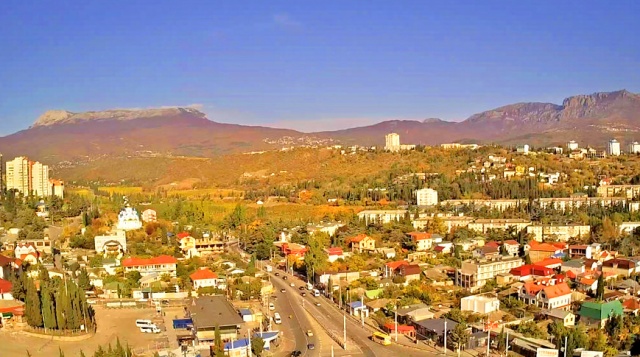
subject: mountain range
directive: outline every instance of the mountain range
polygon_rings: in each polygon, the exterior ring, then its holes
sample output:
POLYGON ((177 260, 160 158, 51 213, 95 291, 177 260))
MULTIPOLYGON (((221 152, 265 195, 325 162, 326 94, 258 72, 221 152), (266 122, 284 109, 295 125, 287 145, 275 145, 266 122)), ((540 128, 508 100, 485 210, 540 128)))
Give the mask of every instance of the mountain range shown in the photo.
POLYGON ((561 105, 550 103, 515 103, 476 114, 461 122, 450 122, 437 119, 416 120, 390 120, 373 125, 342 130, 311 133, 303 133, 293 130, 220 123, 193 108, 168 108, 137 110, 113 110, 77 113, 59 110, 46 112, 28 129, 0 138, 0 151, 7 157, 23 155, 48 163, 75 160, 88 160, 108 156, 137 155, 212 157, 230 153, 258 151, 301 145, 358 144, 384 146, 384 135, 393 131, 400 135, 402 143, 424 145, 435 145, 447 142, 461 142, 544 145, 562 145, 569 140, 576 140, 582 145, 601 147, 611 138, 627 141, 640 139, 640 95, 624 90, 612 92, 603 92, 566 98, 561 105))

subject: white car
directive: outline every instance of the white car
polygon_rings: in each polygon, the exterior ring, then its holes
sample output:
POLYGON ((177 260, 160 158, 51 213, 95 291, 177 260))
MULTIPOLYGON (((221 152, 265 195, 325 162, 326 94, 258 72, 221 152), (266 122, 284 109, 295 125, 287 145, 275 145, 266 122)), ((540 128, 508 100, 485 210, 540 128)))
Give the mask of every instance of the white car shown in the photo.
POLYGON ((161 332, 161 331, 158 327, 154 326, 149 326, 151 327, 140 327, 140 331, 144 333, 152 333, 156 334, 161 332))
POLYGON ((274 311, 275 309, 275 305, 272 303, 270 303, 269 306, 269 310, 274 311))

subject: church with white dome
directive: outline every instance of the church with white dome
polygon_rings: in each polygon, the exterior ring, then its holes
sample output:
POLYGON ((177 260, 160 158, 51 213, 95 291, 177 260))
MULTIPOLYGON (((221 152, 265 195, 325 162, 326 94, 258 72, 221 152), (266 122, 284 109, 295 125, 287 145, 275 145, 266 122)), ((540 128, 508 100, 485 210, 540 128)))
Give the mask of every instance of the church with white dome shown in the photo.
POLYGON ((142 222, 140 218, 136 209, 131 207, 128 201, 125 196, 125 205, 118 215, 117 229, 126 231, 135 230, 142 228, 142 222))

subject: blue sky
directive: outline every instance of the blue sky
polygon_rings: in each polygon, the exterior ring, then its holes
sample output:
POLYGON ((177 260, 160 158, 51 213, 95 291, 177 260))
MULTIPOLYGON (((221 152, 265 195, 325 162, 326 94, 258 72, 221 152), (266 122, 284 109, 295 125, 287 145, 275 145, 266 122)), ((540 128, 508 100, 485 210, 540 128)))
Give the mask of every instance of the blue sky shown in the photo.
POLYGON ((0 2, 0 135, 26 128, 46 109, 65 109, 73 111, 194 105, 206 112, 212 121, 271 125, 305 130, 335 129, 393 119, 421 119, 435 117, 459 121, 477 112, 519 101, 561 102, 566 96, 625 88, 640 93, 640 20, 640 2, 636 1, 364 1, 96 1, 31 1, 7 0, 0 2))

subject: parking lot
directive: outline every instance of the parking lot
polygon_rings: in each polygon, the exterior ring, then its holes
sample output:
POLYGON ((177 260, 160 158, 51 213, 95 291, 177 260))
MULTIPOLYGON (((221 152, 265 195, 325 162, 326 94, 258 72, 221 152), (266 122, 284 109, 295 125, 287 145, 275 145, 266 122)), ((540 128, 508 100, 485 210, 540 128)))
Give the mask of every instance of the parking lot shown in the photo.
POLYGON ((135 352, 153 354, 154 349, 167 344, 167 339, 163 319, 157 316, 155 309, 111 309, 95 306, 98 328, 97 333, 90 338, 82 341, 72 342, 53 341, 45 338, 27 336, 19 332, 7 331, 0 331, 0 341, 12 341, 3 345, 3 356, 26 356, 27 349, 33 356, 57 356, 59 347, 68 356, 73 357, 78 356, 81 349, 87 355, 92 354, 100 345, 105 346, 109 344, 115 345, 118 337, 123 345, 129 344, 135 352), (150 319, 157 323, 163 332, 158 334, 142 333, 135 324, 135 319, 150 319))

